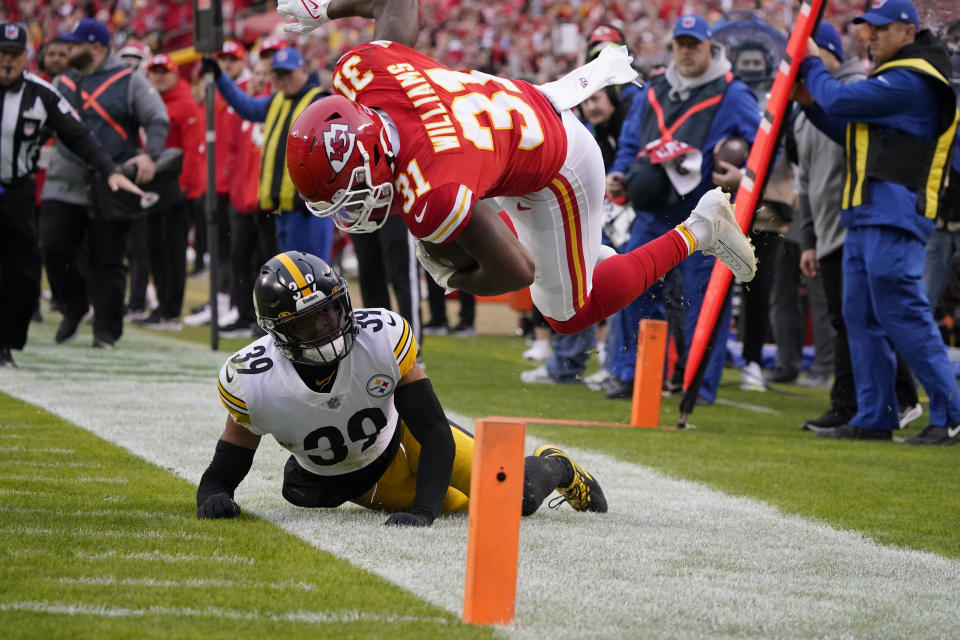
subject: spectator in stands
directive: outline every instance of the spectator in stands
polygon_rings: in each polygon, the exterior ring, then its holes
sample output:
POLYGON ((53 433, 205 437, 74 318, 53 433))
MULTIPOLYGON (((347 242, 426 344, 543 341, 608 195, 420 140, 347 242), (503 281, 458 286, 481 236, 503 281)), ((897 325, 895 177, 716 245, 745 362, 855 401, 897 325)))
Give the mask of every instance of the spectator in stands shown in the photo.
MULTIPOLYGON (((130 223, 129 219, 110 219, 106 211, 90 210, 87 190, 89 178, 83 162, 59 141, 54 148, 42 194, 41 225, 41 243, 53 296, 60 302, 63 318, 55 338, 59 344, 74 338, 91 300, 95 311, 93 347, 110 348, 122 336, 125 275, 123 260, 130 223), (85 237, 89 247, 89 280, 77 268, 78 250, 85 237)), ((110 54, 110 33, 105 25, 93 19, 80 20, 75 30, 63 38, 71 43, 69 58, 72 70, 59 75, 56 86, 79 113, 84 124, 108 151, 115 162, 133 165, 136 169, 136 182, 144 184, 154 177, 156 159, 162 151, 170 124, 162 99, 145 77, 134 72, 110 54), (141 147, 141 133, 146 145, 141 147)))
POLYGON ((847 145, 841 217, 847 227, 843 265, 843 314, 846 322, 857 393, 858 412, 847 425, 814 429, 819 437, 890 440, 899 420, 894 382, 896 346, 905 357, 930 397, 930 422, 920 435, 906 441, 912 444, 952 444, 960 441, 960 399, 955 374, 938 330, 922 282, 925 244, 933 231, 957 120, 956 98, 949 84, 950 62, 945 46, 927 30, 921 30, 917 10, 909 0, 886 0, 854 21, 868 24, 870 50, 878 65, 867 79, 845 84, 836 81, 819 57, 819 48, 812 39, 799 71, 808 95, 799 98, 808 104, 807 114, 820 129, 847 145))
MULTIPOLYGON (((672 60, 663 74, 655 76, 635 100, 621 130, 616 158, 607 178, 607 195, 611 200, 628 195, 637 214, 626 249, 637 248, 681 222, 689 206, 716 184, 734 191, 739 173, 735 167, 714 168, 712 148, 721 138, 736 135, 752 142, 761 117, 753 91, 730 74, 730 64, 720 47, 715 47, 705 18, 695 15, 683 15, 675 24, 672 43, 672 60)), ((664 318, 663 282, 656 284, 617 316, 619 347, 608 354, 611 377, 607 389, 607 398, 629 398, 632 393, 639 318, 664 318)), ((682 264, 683 296, 687 308, 685 338, 689 346, 715 258, 696 253, 682 264)), ((708 404, 714 402, 724 359, 730 311, 721 319, 715 345, 699 394, 708 404)))
POLYGON ((44 44, 38 54, 38 67, 39 75, 44 79, 51 82, 57 75, 65 71, 69 68, 68 57, 69 44, 57 35, 44 44))
POLYGON ((255 98, 245 94, 211 57, 203 59, 204 70, 214 73, 219 91, 229 105, 245 120, 264 123, 264 142, 259 189, 260 209, 276 213, 275 221, 278 246, 281 251, 300 250, 311 253, 329 262, 333 238, 333 225, 331 220, 318 218, 310 214, 290 179, 286 164, 286 144, 291 125, 308 105, 327 94, 321 88, 310 83, 303 56, 296 49, 286 48, 275 53, 272 62, 272 83, 275 93, 255 98))
POLYGON ((127 66, 136 71, 146 72, 147 64, 152 55, 151 49, 144 43, 138 40, 130 39, 119 49, 118 54, 120 58, 127 66))
MULTIPOLYGON (((835 335, 834 381, 830 393, 830 409, 821 416, 804 422, 803 429, 837 427, 846 424, 857 412, 857 398, 846 330, 842 310, 843 272, 843 245, 846 232, 841 223, 839 213, 843 186, 842 175, 842 147, 814 126, 804 112, 800 112, 794 122, 794 133, 797 146, 799 174, 799 214, 803 235, 803 249, 799 265, 806 276, 822 276, 828 310, 835 335)), ((845 59, 840 36, 832 24, 821 22, 815 35, 820 58, 833 76, 845 84, 866 78, 858 58, 845 59)), ((900 427, 904 426, 922 413, 911 371, 899 352, 897 356, 896 393, 901 412, 900 427)))
POLYGON ((459 306, 459 320, 457 325, 451 327, 448 322, 446 303, 446 292, 444 288, 437 284, 431 276, 427 273, 426 282, 428 294, 428 303, 430 311, 430 321, 423 326, 422 333, 426 335, 452 335, 460 337, 471 337, 476 335, 475 321, 476 297, 472 294, 462 291, 457 292, 457 298, 459 306))
POLYGON ((180 76, 178 67, 167 54, 156 54, 147 65, 148 79, 160 93, 166 106, 170 125, 165 147, 183 149, 183 165, 179 180, 179 198, 162 204, 147 216, 147 240, 151 271, 157 291, 158 307, 140 323, 143 327, 167 330, 179 330, 186 277, 186 249, 190 210, 201 207, 201 199, 206 190, 205 131, 204 117, 186 81, 180 76))
MULTIPOLYGON (((222 326, 219 334, 225 337, 250 337, 263 334, 256 322, 256 316, 250 292, 260 266, 277 252, 274 222, 269 212, 260 210, 258 192, 264 132, 263 124, 252 122, 235 117, 235 129, 227 134, 228 157, 231 163, 229 188, 231 225, 231 257, 233 274, 233 290, 231 295, 236 304, 237 318, 234 322, 222 326)), ((271 58, 261 58, 254 67, 247 85, 248 96, 259 97, 269 95, 269 82, 272 63, 271 58)))
POLYGON ((36 221, 36 187, 33 177, 41 147, 52 133, 56 133, 59 145, 63 145, 106 175, 112 189, 122 188, 143 193, 125 177, 116 171, 113 159, 83 126, 76 113, 62 96, 41 79, 25 70, 27 59, 27 34, 22 25, 4 22, 0 27, 0 104, 4 105, 0 124, 0 153, 4 159, 0 166, 0 301, 0 367, 16 366, 10 350, 21 350, 26 342, 30 319, 39 298, 41 274, 36 221))

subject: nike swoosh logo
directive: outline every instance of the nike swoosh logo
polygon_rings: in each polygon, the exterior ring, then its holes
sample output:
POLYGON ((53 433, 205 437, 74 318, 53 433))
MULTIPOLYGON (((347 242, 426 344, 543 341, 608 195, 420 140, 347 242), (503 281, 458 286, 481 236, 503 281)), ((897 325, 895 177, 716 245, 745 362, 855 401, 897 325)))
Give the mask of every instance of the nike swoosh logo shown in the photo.
POLYGON ((950 439, 957 437, 960 433, 960 424, 956 425, 956 426, 947 428, 947 434, 950 439))
POLYGON ((414 217, 416 221, 416 222, 420 223, 423 219, 428 205, 426 204, 425 204, 419 214, 415 214, 414 217))
POLYGON ((517 206, 517 210, 520 211, 526 211, 531 209, 531 207, 526 207, 518 203, 517 206))
POLYGON ((225 372, 225 377, 227 382, 231 384, 235 377, 231 377, 229 368, 225 372))

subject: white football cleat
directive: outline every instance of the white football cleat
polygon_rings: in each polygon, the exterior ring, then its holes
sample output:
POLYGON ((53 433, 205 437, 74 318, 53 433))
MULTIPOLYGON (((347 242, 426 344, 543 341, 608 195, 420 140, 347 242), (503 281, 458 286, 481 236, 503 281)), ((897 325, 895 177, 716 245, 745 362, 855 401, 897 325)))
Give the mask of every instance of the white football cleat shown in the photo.
POLYGON ((304 34, 310 32, 328 21, 327 10, 331 0, 278 0, 277 7, 278 14, 284 17, 296 20, 296 23, 285 24, 282 30, 292 33, 304 34))
POLYGON ((750 282, 756 274, 756 256, 751 242, 741 230, 735 218, 730 200, 730 195, 718 187, 703 195, 696 207, 682 225, 697 239, 697 249, 706 255, 715 256, 725 264, 741 282, 750 282))

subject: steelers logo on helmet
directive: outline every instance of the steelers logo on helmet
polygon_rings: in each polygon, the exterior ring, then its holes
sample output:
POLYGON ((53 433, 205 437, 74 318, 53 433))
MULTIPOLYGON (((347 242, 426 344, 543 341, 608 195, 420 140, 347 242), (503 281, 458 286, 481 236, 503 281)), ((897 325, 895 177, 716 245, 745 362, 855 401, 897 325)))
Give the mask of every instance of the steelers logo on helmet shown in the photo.
POLYGON ((377 230, 386 220, 393 198, 393 158, 381 115, 340 95, 334 95, 316 101, 303 111, 291 128, 286 151, 287 166, 292 181, 304 200, 309 211, 319 217, 331 217, 338 228, 351 233, 365 233, 377 230))
POLYGON ((324 261, 313 255, 297 251, 291 251, 276 255, 262 267, 254 288, 254 303, 259 325, 273 337, 277 349, 292 362, 311 365, 331 365, 344 358, 352 349, 358 329, 353 314, 347 283, 324 261))

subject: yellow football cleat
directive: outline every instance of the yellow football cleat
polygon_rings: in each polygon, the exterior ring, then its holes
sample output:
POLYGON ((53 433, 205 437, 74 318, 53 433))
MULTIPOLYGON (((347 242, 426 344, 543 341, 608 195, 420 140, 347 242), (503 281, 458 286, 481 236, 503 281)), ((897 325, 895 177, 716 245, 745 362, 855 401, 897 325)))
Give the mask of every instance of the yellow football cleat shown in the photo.
POLYGON ((551 501, 548 506, 555 508, 564 502, 568 502, 575 510, 602 513, 607 512, 607 503, 600 485, 591 475, 578 465, 565 453, 555 446, 549 445, 543 445, 536 449, 533 456, 543 458, 555 457, 563 459, 570 465, 573 475, 573 480, 567 487, 558 486, 556 489, 562 497, 558 502, 551 501))

